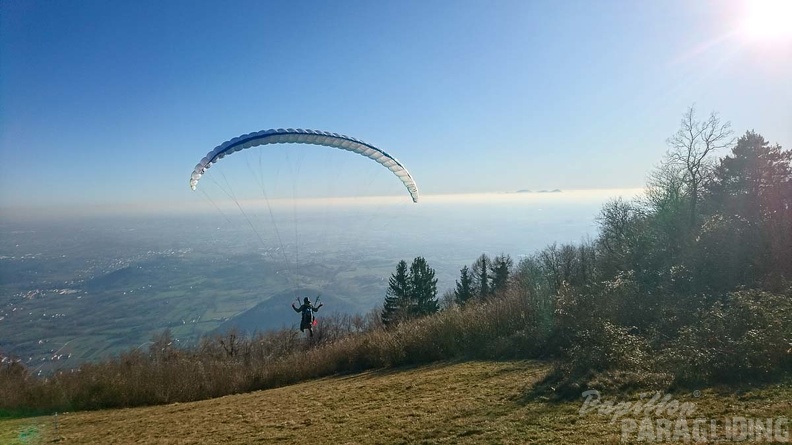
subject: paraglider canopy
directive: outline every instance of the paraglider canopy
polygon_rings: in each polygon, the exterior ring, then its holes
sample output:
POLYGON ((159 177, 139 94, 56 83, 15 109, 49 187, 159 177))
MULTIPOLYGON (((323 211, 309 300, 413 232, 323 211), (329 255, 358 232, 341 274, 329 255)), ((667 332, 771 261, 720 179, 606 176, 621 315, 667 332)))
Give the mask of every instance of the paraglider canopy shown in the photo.
POLYGON ((369 158, 374 160, 394 173, 402 182, 410 194, 413 202, 417 203, 419 195, 417 185, 407 169, 395 158, 384 151, 372 145, 351 137, 323 131, 296 129, 270 129, 240 136, 225 142, 221 144, 207 154, 195 167, 190 179, 190 187, 195 190, 200 179, 207 169, 224 157, 245 149, 262 145, 292 143, 317 145, 346 150, 369 158))

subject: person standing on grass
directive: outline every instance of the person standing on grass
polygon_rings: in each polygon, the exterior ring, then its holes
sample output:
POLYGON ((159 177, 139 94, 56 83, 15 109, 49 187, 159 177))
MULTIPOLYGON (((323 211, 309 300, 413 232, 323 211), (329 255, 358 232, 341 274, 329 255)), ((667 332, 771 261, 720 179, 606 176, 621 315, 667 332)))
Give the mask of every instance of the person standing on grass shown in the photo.
MULTIPOLYGON (((308 329, 310 336, 313 337, 313 332, 314 318, 313 313, 319 310, 324 305, 320 302, 318 306, 314 306, 310 301, 308 297, 305 297, 302 305, 298 308, 292 303, 291 307, 296 312, 301 313, 300 331, 303 332, 308 329)), ((298 298, 296 302, 300 302, 298 298)))

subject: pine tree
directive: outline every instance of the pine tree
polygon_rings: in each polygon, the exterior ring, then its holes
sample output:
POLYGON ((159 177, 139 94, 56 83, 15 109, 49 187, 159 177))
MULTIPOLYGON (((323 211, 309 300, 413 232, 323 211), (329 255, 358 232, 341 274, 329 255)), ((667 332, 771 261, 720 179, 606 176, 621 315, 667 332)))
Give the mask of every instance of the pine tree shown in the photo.
POLYGON ((407 263, 403 260, 398 263, 396 272, 390 277, 382 314, 382 320, 385 325, 395 325, 407 319, 431 314, 439 311, 439 304, 437 298, 437 282, 434 269, 431 268, 423 257, 416 257, 408 270, 407 263))
POLYGON ((491 261, 486 254, 482 254, 473 264, 471 268, 472 272, 473 293, 480 299, 484 299, 490 296, 491 292, 490 279, 491 279, 489 274, 491 265, 491 261))
POLYGON ((498 256, 493 260, 491 269, 492 271, 492 285, 491 292, 494 294, 498 294, 506 290, 511 270, 513 266, 513 262, 509 255, 502 255, 498 256))
POLYGON ((408 297, 411 303, 411 313, 415 316, 424 316, 436 313, 439 309, 439 305, 437 299, 437 278, 435 278, 435 271, 431 268, 423 257, 416 257, 410 268, 408 297))
POLYGON ((397 271, 389 278, 389 286, 387 290, 382 315, 382 321, 384 325, 397 324, 409 316, 410 310, 410 303, 408 295, 410 278, 407 269, 407 265, 406 261, 402 260, 397 265, 397 271))
POLYGON ((707 285, 722 290, 729 290, 737 286, 758 283, 783 289, 784 283, 792 273, 792 151, 785 151, 778 145, 771 145, 760 134, 750 131, 739 139, 729 155, 725 156, 715 170, 714 180, 707 184, 705 207, 711 214, 699 240, 699 254, 703 252, 707 271, 713 271, 707 281, 712 283, 707 285))
POLYGON ((456 288, 454 292, 454 300, 456 304, 462 306, 473 296, 472 279, 468 267, 464 266, 460 271, 460 279, 456 283, 456 288))

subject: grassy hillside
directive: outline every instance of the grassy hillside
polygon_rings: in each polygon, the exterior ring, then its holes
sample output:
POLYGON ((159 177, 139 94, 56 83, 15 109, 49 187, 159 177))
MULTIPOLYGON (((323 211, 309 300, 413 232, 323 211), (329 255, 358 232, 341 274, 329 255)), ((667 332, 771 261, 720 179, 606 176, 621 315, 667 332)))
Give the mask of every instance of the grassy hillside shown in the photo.
MULTIPOLYGON (((318 444, 367 443, 615 443, 622 437, 621 420, 611 423, 611 417, 595 412, 579 415, 582 401, 552 402, 540 396, 527 396, 550 370, 547 364, 530 361, 503 362, 447 362, 421 367, 379 371, 321 379, 281 388, 196 402, 153 407, 60 414, 53 416, 0 421, 0 444, 49 443, 60 437, 59 443, 102 444, 118 443, 199 444, 232 443, 295 443, 306 442, 318 444)), ((722 420, 736 416, 765 419, 792 416, 792 385, 776 385, 738 393, 707 390, 701 394, 681 393, 672 395, 674 400, 696 404, 694 417, 722 420)), ((603 400, 634 402, 640 399, 635 394, 603 394, 603 400)), ((719 429, 720 438, 727 433, 719 429)))

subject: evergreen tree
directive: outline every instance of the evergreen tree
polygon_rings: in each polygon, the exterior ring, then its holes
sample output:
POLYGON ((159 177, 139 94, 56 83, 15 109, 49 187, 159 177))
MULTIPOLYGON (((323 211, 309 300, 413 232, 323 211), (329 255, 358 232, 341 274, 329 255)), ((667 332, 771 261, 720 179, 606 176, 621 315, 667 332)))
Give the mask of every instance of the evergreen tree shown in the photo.
POLYGON ((416 257, 408 269, 406 261, 402 260, 398 263, 396 272, 390 277, 381 318, 384 325, 395 325, 407 319, 431 314, 439 311, 439 305, 437 297, 437 282, 434 269, 431 268, 423 257, 416 257))
POLYGON ((493 294, 498 294, 505 291, 508 285, 508 282, 513 264, 513 262, 509 255, 502 255, 495 257, 492 263, 492 288, 491 290, 493 294))
POLYGON ((715 171, 715 178, 709 185, 709 197, 722 213, 731 213, 739 215, 756 223, 767 221, 784 213, 789 207, 786 194, 792 182, 792 151, 783 151, 779 145, 771 146, 760 134, 750 131, 739 139, 731 154, 723 158, 715 171))
POLYGON ((491 293, 490 279, 491 279, 489 274, 491 266, 491 261, 486 254, 482 254, 473 264, 471 268, 472 272, 473 294, 482 299, 489 297, 491 293))
POLYGON ((435 278, 435 271, 431 268, 423 257, 416 257, 410 268, 408 298, 410 302, 411 314, 415 316, 424 316, 436 313, 439 309, 439 305, 437 299, 437 278, 435 278))
POLYGON ((740 138, 730 154, 723 158, 715 170, 714 179, 707 187, 706 205, 711 214, 700 235, 699 252, 704 254, 703 269, 710 272, 709 280, 716 290, 730 290, 739 285, 750 285, 761 283, 772 288, 784 289, 784 279, 792 275, 792 151, 783 151, 779 145, 771 146, 760 134, 750 131, 740 138))
POLYGON ((473 283, 468 267, 464 266, 460 271, 460 280, 456 281, 456 287, 454 291, 454 300, 458 305, 463 306, 473 295, 473 291, 472 287, 473 283))
POLYGON ((387 290, 382 314, 381 318, 384 325, 396 324, 408 317, 410 312, 409 297, 408 299, 410 278, 408 273, 406 261, 402 260, 397 264, 397 270, 389 279, 389 286, 387 290))

